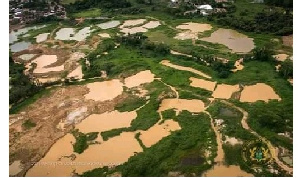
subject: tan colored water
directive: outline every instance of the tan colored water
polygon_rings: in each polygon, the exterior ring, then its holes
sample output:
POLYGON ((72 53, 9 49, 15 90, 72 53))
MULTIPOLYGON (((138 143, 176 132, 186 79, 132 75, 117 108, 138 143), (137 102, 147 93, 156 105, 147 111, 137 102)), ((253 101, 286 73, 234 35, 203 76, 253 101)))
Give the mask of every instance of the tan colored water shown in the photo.
POLYGON ((117 128, 128 127, 130 127, 131 121, 135 119, 137 115, 136 111, 126 112, 120 112, 116 110, 111 112, 106 112, 102 114, 93 114, 84 119, 83 121, 75 126, 79 131, 83 133, 96 132, 100 132, 109 130, 117 128))
POLYGON ((144 23, 146 20, 147 19, 136 19, 134 20, 128 20, 124 21, 124 23, 119 27, 122 28, 127 27, 140 25, 144 23))
POLYGON ((141 33, 139 32, 143 33, 149 31, 145 28, 141 27, 135 27, 131 28, 123 28, 119 31, 122 32, 126 34, 130 34, 141 33))
POLYGON ((243 141, 239 140, 234 137, 231 137, 225 136, 226 140, 225 139, 225 143, 228 143, 232 145, 241 144, 243 144, 243 141))
POLYGON ((190 67, 186 67, 174 64, 173 65, 170 61, 166 60, 162 60, 160 63, 163 65, 174 68, 175 69, 179 70, 188 71, 194 73, 203 77, 208 78, 210 79, 211 77, 209 75, 205 74, 202 72, 197 70, 190 67))
POLYGON ((74 77, 72 78, 82 79, 83 75, 82 71, 82 67, 80 64, 77 68, 67 75, 68 78, 74 77))
POLYGON ((36 42, 39 43, 47 40, 48 36, 50 33, 42 33, 44 34, 39 34, 39 35, 34 38, 36 38, 36 42))
POLYGON ((251 51, 255 47, 254 42, 252 38, 248 38, 247 36, 236 31, 234 30, 221 28, 212 33, 210 37, 206 37, 199 39, 201 40, 213 43, 217 43, 222 44, 226 46, 234 52, 241 53, 247 53, 251 51))
POLYGON ((81 166, 76 166, 76 172, 80 174, 86 171, 105 166, 112 166, 121 164, 127 161, 132 156, 136 153, 143 151, 137 140, 135 138, 135 132, 124 132, 117 136, 112 138, 107 141, 100 144, 96 144, 90 145, 88 149, 81 154, 76 157, 76 162, 87 163, 95 163, 90 165, 86 164, 81 166))
POLYGON ((213 27, 209 24, 204 24, 189 22, 190 23, 185 23, 177 26, 176 28, 178 29, 189 30, 194 33, 204 32, 205 31, 213 29, 211 28, 213 27))
POLYGON ((146 147, 150 147, 158 142, 163 138, 171 134, 172 131, 180 130, 181 129, 180 125, 176 122, 172 120, 169 119, 164 122, 165 123, 159 124, 157 123, 146 131, 141 131, 140 139, 141 139, 143 143, 146 147))
POLYGON ((174 38, 180 40, 194 39, 198 39, 198 33, 193 33, 190 31, 184 31, 186 32, 181 32, 177 34, 174 38))
POLYGON ((16 161, 15 161, 10 165, 9 166, 9 176, 14 176, 21 172, 22 170, 22 165, 20 160, 16 161))
POLYGON ((25 61, 27 61, 31 59, 37 55, 38 54, 23 54, 18 57, 25 61))
POLYGON ((119 95, 121 95, 123 91, 123 84, 119 81, 121 80, 114 79, 113 80, 101 82, 98 82, 90 83, 86 85, 89 89, 89 93, 85 95, 86 100, 87 99, 91 99, 97 101, 102 101, 111 100, 119 95))
POLYGON ((155 75, 150 72, 152 71, 148 70, 144 70, 146 71, 142 71, 132 76, 125 78, 125 86, 129 88, 135 87, 141 85, 141 84, 150 83, 154 81, 154 79, 155 75))
POLYGON ((228 167, 224 165, 215 165, 214 168, 208 171, 203 175, 206 177, 253 177, 253 175, 246 172, 242 170, 241 170, 239 166, 231 165, 228 167))
POLYGON ((52 67, 46 68, 47 66, 56 62, 57 60, 57 56, 55 55, 41 55, 32 61, 31 63, 36 63, 37 65, 33 72, 34 73, 47 73, 53 71, 60 71, 64 70, 64 65, 52 67))
POLYGON ((161 25, 159 21, 149 21, 149 22, 143 25, 142 27, 147 29, 151 29, 156 28, 161 25))
POLYGON ((256 83, 258 84, 247 86, 246 85, 241 93, 240 101, 243 102, 255 102, 261 100, 267 102, 271 99, 275 99, 280 101, 281 99, 275 92, 272 87, 263 83, 256 83))
POLYGON ((235 65, 236 69, 232 69, 231 71, 236 72, 243 69, 245 67, 241 64, 243 63, 243 58, 240 59, 236 61, 234 67, 235 65))
POLYGON ((67 134, 56 142, 50 149, 46 155, 36 164, 27 172, 26 176, 31 177, 35 177, 40 176, 38 177, 49 176, 55 177, 58 176, 72 176, 72 172, 74 168, 70 165, 71 161, 70 159, 61 159, 61 161, 58 160, 64 156, 68 156, 73 153, 73 148, 72 143, 75 143, 75 139, 72 134, 67 134))
POLYGON ((103 38, 111 38, 110 34, 106 33, 99 33, 98 35, 103 38))
POLYGON ((215 85, 216 87, 216 82, 209 81, 205 80, 192 77, 190 77, 189 80, 191 81, 190 86, 202 88, 210 91, 214 91, 215 85))
POLYGON ((273 55, 274 58, 278 61, 284 61, 290 56, 286 54, 276 54, 278 55, 273 55))
POLYGON ((239 85, 230 85, 222 84, 218 84, 215 90, 212 95, 215 98, 229 99, 233 93, 238 91, 240 90, 239 85))
POLYGON ((204 111, 205 107, 203 101, 195 99, 190 100, 186 99, 179 99, 175 98, 177 99, 163 99, 161 103, 158 111, 161 112, 170 109, 175 109, 177 112, 177 114, 182 111, 185 110, 189 111, 190 112, 200 112, 204 111))

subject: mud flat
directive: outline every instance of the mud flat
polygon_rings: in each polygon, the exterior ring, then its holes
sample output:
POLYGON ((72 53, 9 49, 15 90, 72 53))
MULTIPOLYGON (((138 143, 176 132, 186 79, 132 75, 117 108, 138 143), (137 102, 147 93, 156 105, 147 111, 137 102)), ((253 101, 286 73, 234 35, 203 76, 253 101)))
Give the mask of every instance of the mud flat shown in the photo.
POLYGON ((147 71, 142 71, 132 76, 125 78, 125 86, 129 88, 135 87, 141 85, 141 84, 150 83, 154 81, 154 79, 155 75, 151 73, 151 71, 149 70, 145 70, 147 71))
POLYGON ((170 53, 175 55, 179 55, 188 57, 192 57, 194 56, 182 53, 172 50, 171 49, 170 53))
POLYGON ((36 42, 39 43, 47 40, 48 36, 50 33, 42 33, 44 34, 39 34, 39 35, 34 38, 36 38, 36 42))
POLYGON ((210 37, 205 37, 200 39, 200 40, 209 42, 213 43, 217 43, 222 44, 226 46, 234 52, 239 53, 247 53, 251 51, 255 47, 253 39, 248 37, 247 36, 236 31, 234 30, 221 28, 212 33, 210 37))
POLYGON ((188 71, 196 74, 209 79, 212 78, 209 75, 205 74, 202 72, 197 70, 190 67, 186 67, 174 64, 173 65, 170 61, 166 60, 162 60, 160 63, 163 65, 174 68, 175 69, 179 70, 188 71))
POLYGON ((230 85, 222 84, 218 84, 215 90, 212 95, 215 98, 229 99, 231 97, 233 93, 238 91, 240 90, 239 85, 230 85))
POLYGON ((284 61, 290 56, 286 54, 276 54, 278 55, 273 55, 274 58, 278 61, 284 61))
POLYGON ((111 112, 106 112, 102 114, 93 114, 84 119, 83 121, 75 126, 80 132, 85 133, 93 132, 97 132, 102 133, 100 132, 106 131, 117 128, 130 127, 131 121, 135 119, 137 115, 136 111, 126 112, 120 112, 116 110, 111 112))
POLYGON ((45 83, 54 82, 60 80, 60 78, 56 78, 52 77, 54 78, 38 78, 39 83, 45 83))
POLYGON ((122 28, 127 27, 140 25, 144 23, 146 20, 147 19, 136 19, 132 20, 125 20, 124 23, 119 27, 122 28))
POLYGON ((73 152, 73 147, 72 143, 75 143, 75 139, 72 134, 68 134, 58 140, 50 149, 44 157, 30 169, 29 170, 26 175, 28 177, 38 177, 49 176, 53 177, 60 176, 58 177, 65 176, 72 176, 73 166, 69 163, 71 163, 71 159, 69 158, 63 158, 63 156, 70 156, 73 152))
POLYGON ((102 29, 108 29, 118 27, 116 26, 120 25, 120 21, 114 21, 116 20, 112 21, 111 21, 99 24, 97 26, 102 29))
POLYGON ((130 34, 141 33, 139 32, 143 33, 149 31, 145 28, 141 27, 135 27, 131 28, 123 28, 119 31, 122 32, 126 34, 130 34))
POLYGON ((119 80, 115 79, 113 79, 113 80, 101 82, 98 82, 90 83, 86 85, 89 89, 89 93, 85 95, 85 99, 91 99, 95 101, 102 101, 111 100, 118 96, 119 95, 121 95, 123 91, 123 85, 119 80))
POLYGON ((236 72, 240 70, 243 70, 244 66, 242 65, 243 61, 243 58, 240 59, 236 61, 234 66, 237 68, 235 69, 230 70, 233 72, 236 72))
POLYGON ((64 70, 64 65, 52 67, 47 67, 47 66, 56 62, 57 60, 57 56, 55 55, 42 55, 32 61, 31 63, 36 63, 37 65, 35 69, 34 68, 33 73, 37 74, 38 73, 46 73, 56 71, 60 71, 64 70))
POLYGON ((141 139, 143 143, 146 147, 150 147, 155 144, 159 142, 162 138, 166 137, 171 134, 171 132, 182 129, 181 128, 180 125, 176 122, 172 120, 168 119, 163 123, 161 124, 157 123, 146 131, 141 131, 140 139, 141 139))
POLYGON ((243 102, 255 102, 261 100, 267 102, 272 99, 278 100, 280 101, 281 99, 275 92, 272 87, 263 83, 256 83, 258 84, 247 86, 246 85, 241 93, 240 101, 243 102))
POLYGON ((214 91, 215 85, 216 87, 216 82, 209 81, 205 80, 192 77, 190 77, 189 80, 191 81, 190 86, 195 87, 202 88, 210 91, 214 91))
POLYGON ((185 23, 177 26, 176 28, 179 29, 186 30, 188 31, 181 32, 177 34, 174 38, 177 39, 181 40, 192 39, 198 39, 198 34, 208 30, 211 30, 212 28, 213 27, 209 24, 204 24, 189 22, 190 23, 185 23))
POLYGON ((189 30, 194 33, 199 33, 209 30, 213 29, 211 28, 213 27, 209 24, 204 24, 189 22, 190 23, 185 23, 177 26, 176 28, 179 29, 185 30, 189 30))
POLYGON ((28 49, 31 44, 32 43, 28 42, 22 41, 23 42, 18 42, 10 46, 11 51, 14 52, 18 52, 28 49))
POLYGON ((78 79, 82 79, 83 78, 82 67, 80 64, 77 68, 67 75, 67 78, 73 78, 71 77, 78 79))
POLYGON ((241 170, 239 166, 232 165, 228 166, 222 165, 217 165, 212 169, 210 170, 205 173, 204 174, 205 177, 253 177, 253 175, 246 172, 242 170, 241 170))
POLYGON ((190 112, 196 113, 201 112, 205 110, 205 106, 203 102, 204 101, 194 99, 190 100, 186 99, 179 99, 175 98, 177 99, 163 99, 161 103, 158 111, 161 112, 170 109, 174 109, 176 110, 176 114, 180 114, 178 113, 184 110, 186 110, 190 112))
POLYGON ((149 21, 149 22, 143 25, 142 27, 147 29, 151 29, 156 28, 161 25, 159 21, 149 21))
POLYGON ((21 172, 23 169, 22 170, 22 165, 20 160, 16 161, 15 161, 10 165, 9 166, 9 176, 14 176, 21 172))

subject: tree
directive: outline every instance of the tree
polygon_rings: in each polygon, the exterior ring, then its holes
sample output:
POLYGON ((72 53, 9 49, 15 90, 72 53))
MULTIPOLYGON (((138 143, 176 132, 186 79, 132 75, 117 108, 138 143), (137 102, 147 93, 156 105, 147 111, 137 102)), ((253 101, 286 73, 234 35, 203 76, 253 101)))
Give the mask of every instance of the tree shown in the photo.
POLYGON ((285 78, 288 78, 293 77, 293 62, 290 60, 285 60, 282 64, 279 70, 279 74, 285 78))

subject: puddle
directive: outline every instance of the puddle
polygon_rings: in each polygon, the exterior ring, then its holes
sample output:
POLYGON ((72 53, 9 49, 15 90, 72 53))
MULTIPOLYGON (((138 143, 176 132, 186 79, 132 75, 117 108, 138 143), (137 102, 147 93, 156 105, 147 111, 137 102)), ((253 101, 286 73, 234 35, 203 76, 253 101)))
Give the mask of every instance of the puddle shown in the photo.
POLYGON ((77 68, 67 75, 67 78, 73 78, 71 77, 78 79, 82 79, 83 78, 82 67, 80 64, 77 68))
POLYGON ((213 43, 217 43, 222 44, 226 46, 234 52, 241 53, 247 53, 254 49, 254 43, 252 38, 248 38, 247 36, 236 31, 234 30, 221 28, 212 33, 210 37, 206 37, 199 39, 201 40, 213 43))
POLYGON ((46 27, 46 25, 42 25, 40 26, 36 26, 23 28, 16 31, 11 31, 13 32, 9 33, 9 44, 11 44, 17 41, 18 41, 18 36, 20 35, 24 35, 25 37, 24 33, 25 35, 29 30, 33 30, 40 29, 46 27))
POLYGON ((119 27, 122 28, 127 27, 140 25, 144 23, 146 20, 147 19, 136 19, 132 20, 125 20, 124 23, 119 27))
POLYGON ((204 174, 205 177, 253 177, 253 175, 246 172, 242 170, 241 170, 239 166, 231 165, 228 167, 224 165, 215 165, 213 169, 209 170, 205 173, 204 174))
POLYGON ((190 77, 189 80, 191 81, 190 86, 195 87, 197 87, 205 89, 210 91, 214 91, 215 85, 216 87, 216 82, 209 81, 205 80, 192 77, 190 77))
POLYGON ((135 27, 131 28, 123 28, 119 31, 122 32, 126 34, 130 34, 141 33, 139 32, 143 33, 149 31, 145 28, 141 27, 135 27))
POLYGON ((80 132, 85 133, 93 132, 97 132, 102 133, 100 132, 106 131, 117 128, 130 127, 131 121, 135 119, 137 115, 136 111, 126 112, 120 112, 116 110, 111 112, 106 112, 102 114, 93 114, 84 119, 83 121, 75 126, 80 132))
POLYGON ((215 98, 230 99, 233 93, 238 91, 240 90, 239 85, 230 85, 222 84, 218 84, 215 90, 212 95, 215 98))
POLYGON ((154 81, 154 77, 155 75, 151 73, 151 71, 149 70, 145 70, 147 71, 142 71, 132 76, 125 78, 125 86, 129 88, 135 87, 141 85, 141 84, 150 83, 154 81))
POLYGON ((37 55, 38 54, 23 54, 17 57, 19 57, 19 58, 25 61, 31 60, 31 59, 37 55))
POLYGON ((159 21, 149 21, 149 22, 143 25, 142 27, 147 29, 151 29, 156 28, 161 25, 159 21))
POLYGON ((64 70, 64 65, 52 67, 47 68, 47 66, 56 62, 57 60, 57 56, 55 55, 42 55, 32 61, 31 63, 36 63, 37 65, 35 69, 34 68, 33 73, 45 73, 57 71, 61 71, 64 70))
POLYGON ((175 69, 179 70, 188 71, 194 73, 203 77, 211 79, 209 78, 212 78, 210 76, 205 74, 202 72, 197 70, 190 67, 186 67, 174 64, 173 65, 170 61, 166 60, 162 60, 160 63, 163 65, 174 68, 175 69))
POLYGON ((240 59, 236 61, 234 66, 237 68, 235 69, 230 70, 233 72, 236 72, 243 69, 245 67, 241 64, 243 63, 243 58, 240 59))
POLYGON ((179 99, 175 98, 177 99, 163 99, 161 103, 158 111, 161 112, 170 109, 175 109, 176 111, 177 116, 181 111, 186 110, 190 112, 200 112, 204 111, 205 107, 203 101, 194 99, 190 100, 186 99, 179 99))
POLYGON ((91 99, 95 101, 102 101, 111 100, 118 96, 119 95, 121 95, 123 91, 123 85, 119 80, 115 79, 113 79, 113 80, 101 82, 98 82, 90 83, 86 85, 89 89, 89 93, 85 95, 86 100, 87 99, 91 99))
POLYGON ((68 133, 68 134, 58 140, 50 149, 44 157, 27 172, 26 176, 29 177, 55 177, 72 176, 72 173, 73 169, 71 164, 69 163, 72 163, 70 158, 66 158, 60 159, 64 156, 68 156, 72 154, 73 152, 73 147, 72 143, 75 143, 75 139, 72 134, 68 133))
POLYGON ((171 134, 172 131, 180 130, 181 129, 180 125, 176 122, 172 120, 168 119, 169 120, 165 120, 165 122, 161 124, 161 125, 157 123, 146 131, 141 131, 140 139, 141 139, 143 143, 146 147, 150 147, 158 142, 163 138, 166 137, 171 134))
POLYGON ((62 40, 69 40, 82 41, 86 39, 90 34, 90 32, 93 30, 90 30, 90 27, 86 27, 80 30, 76 33, 75 32, 74 28, 61 28, 57 33, 56 31, 56 35, 55 39, 62 40))
POLYGON ((284 61, 290 56, 286 54, 276 54, 278 55, 273 55, 274 58, 278 61, 284 61))
POLYGON ((118 27, 116 26, 120 25, 120 21, 111 21, 103 23, 97 25, 99 28, 104 29, 108 29, 118 27))
POLYGON ((31 44, 31 42, 27 42, 23 41, 22 42, 18 42, 10 46, 11 51, 14 52, 18 52, 28 49, 31 44))
POLYGON ((22 168, 22 164, 20 160, 16 160, 18 161, 14 161, 10 166, 9 164, 9 176, 14 176, 21 172, 23 170, 22 168))
POLYGON ((103 38, 111 38, 110 34, 106 33, 99 33, 98 35, 103 38))
POLYGON ((241 93, 240 101, 243 102, 255 102, 261 100, 267 102, 272 99, 275 99, 280 101, 281 99, 275 92, 272 87, 263 83, 256 83, 258 84, 247 86, 245 86, 241 93))
POLYGON ((36 38, 36 42, 39 43, 47 40, 48 36, 50 33, 42 33, 44 34, 39 34, 39 35, 34 38, 36 38))

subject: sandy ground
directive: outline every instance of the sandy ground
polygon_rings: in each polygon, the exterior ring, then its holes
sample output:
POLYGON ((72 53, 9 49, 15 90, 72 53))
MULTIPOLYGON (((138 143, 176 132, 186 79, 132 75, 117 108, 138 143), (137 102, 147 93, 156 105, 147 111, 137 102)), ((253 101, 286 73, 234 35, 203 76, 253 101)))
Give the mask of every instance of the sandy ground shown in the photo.
POLYGON ((242 70, 243 70, 244 66, 242 65, 243 61, 243 58, 240 59, 236 61, 234 67, 235 65, 236 69, 232 69, 231 71, 236 72, 242 70))
POLYGON ((99 33, 98 35, 103 38, 111 38, 110 34, 106 33, 99 33))
POLYGON ((154 81, 155 74, 154 76, 153 72, 152 74, 150 70, 145 70, 147 71, 142 71, 132 76, 125 78, 124 83, 125 81, 125 86, 129 88, 135 87, 141 85, 141 84, 150 83, 154 81))
POLYGON ((200 33, 201 33, 205 31, 213 29, 211 28, 213 27, 209 24, 204 24, 189 22, 190 23, 185 23, 177 26, 176 29, 187 30, 179 33, 173 38, 181 40, 192 39, 198 39, 199 32, 200 33))
POLYGON ((274 58, 278 61, 284 61, 290 56, 286 54, 276 54, 278 55, 273 55, 274 58))
POLYGON ((293 35, 288 35, 290 36, 282 36, 283 45, 293 47, 293 35))
POLYGON ((140 25, 144 23, 146 20, 147 19, 136 19, 134 20, 125 20, 124 23, 119 27, 122 28, 134 26, 140 25))

